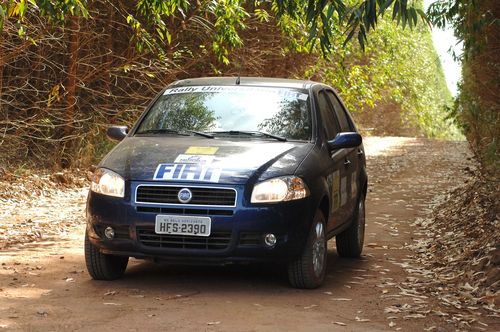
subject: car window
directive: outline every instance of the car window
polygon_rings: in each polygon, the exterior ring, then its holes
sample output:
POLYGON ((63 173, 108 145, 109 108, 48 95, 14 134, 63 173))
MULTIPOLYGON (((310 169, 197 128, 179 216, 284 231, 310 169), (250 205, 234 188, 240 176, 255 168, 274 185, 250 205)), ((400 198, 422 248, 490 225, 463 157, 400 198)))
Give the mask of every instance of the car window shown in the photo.
POLYGON ((326 93, 332 105, 335 110, 340 126, 342 132, 348 132, 353 131, 347 118, 344 107, 341 105, 338 99, 334 94, 332 91, 326 91, 326 93))
POLYGON ((186 131, 190 130, 208 132, 216 136, 222 136, 237 133, 253 133, 262 132, 294 140, 311 140, 312 126, 309 97, 308 91, 287 88, 273 87, 225 86, 189 86, 167 89, 150 109, 137 129, 136 133, 160 130, 186 131))
POLYGON ((320 91, 318 95, 318 104, 320 111, 323 126, 326 132, 327 138, 329 140, 333 139, 340 132, 337 120, 336 120, 334 112, 330 104, 327 99, 326 95, 324 91, 320 91))

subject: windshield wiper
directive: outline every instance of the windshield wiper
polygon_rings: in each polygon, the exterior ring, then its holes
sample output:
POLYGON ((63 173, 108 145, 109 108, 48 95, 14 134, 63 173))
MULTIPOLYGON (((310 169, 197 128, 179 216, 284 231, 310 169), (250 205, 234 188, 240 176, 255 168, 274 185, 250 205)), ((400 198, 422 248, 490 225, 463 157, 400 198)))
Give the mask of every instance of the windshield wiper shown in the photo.
POLYGON ((258 133, 262 135, 267 137, 277 139, 275 140, 283 141, 283 142, 287 141, 287 138, 280 136, 272 134, 265 132, 260 131, 256 131, 256 133, 258 133))
POLYGON ((215 138, 214 136, 208 133, 198 131, 188 130, 186 131, 188 132, 202 136, 208 138, 213 138, 211 139, 215 138))
POLYGON ((135 133, 138 134, 175 134, 182 135, 182 133, 177 130, 170 129, 164 128, 158 128, 156 129, 149 129, 138 132, 135 133))
POLYGON ((202 132, 190 130, 181 131, 172 129, 164 128, 160 128, 156 129, 150 129, 135 133, 138 134, 170 134, 185 135, 189 135, 186 133, 189 133, 199 135, 208 138, 214 138, 214 136, 210 134, 202 132))
POLYGON ((271 134, 266 132, 260 131, 245 131, 231 130, 229 131, 222 131, 212 132, 210 133, 217 134, 222 134, 237 135, 242 134, 256 136, 254 135, 259 135, 275 139, 279 141, 283 141, 284 142, 288 140, 284 137, 279 136, 271 134))

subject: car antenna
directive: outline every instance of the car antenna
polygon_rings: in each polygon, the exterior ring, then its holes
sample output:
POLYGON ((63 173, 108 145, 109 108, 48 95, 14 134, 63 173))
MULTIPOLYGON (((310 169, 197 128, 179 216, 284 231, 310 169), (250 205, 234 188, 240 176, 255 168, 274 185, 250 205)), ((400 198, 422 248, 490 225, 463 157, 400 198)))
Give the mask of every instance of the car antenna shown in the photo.
POLYGON ((235 84, 238 85, 240 85, 240 76, 238 73, 238 76, 237 76, 235 84))

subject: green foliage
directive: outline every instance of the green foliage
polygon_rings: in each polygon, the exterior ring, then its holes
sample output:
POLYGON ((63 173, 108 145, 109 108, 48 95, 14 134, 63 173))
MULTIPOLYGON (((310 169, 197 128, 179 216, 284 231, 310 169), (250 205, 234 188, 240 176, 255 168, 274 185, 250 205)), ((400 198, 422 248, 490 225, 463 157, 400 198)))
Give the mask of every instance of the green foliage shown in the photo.
MULTIPOLYGON (((245 7, 256 7, 254 14, 259 20, 267 20, 268 12, 257 7, 265 5, 263 0, 221 0, 215 1, 207 0, 194 2, 186 0, 137 0, 134 13, 128 13, 127 22, 134 32, 133 39, 139 51, 150 50, 163 56, 163 43, 171 44, 173 27, 171 23, 177 20, 184 21, 194 16, 198 18, 210 16, 215 20, 203 21, 212 26, 213 38, 212 48, 219 61, 228 65, 228 49, 243 45, 239 33, 245 28, 244 19, 250 16, 245 7)), ((379 17, 392 8, 392 19, 403 26, 415 27, 419 16, 426 21, 425 14, 409 0, 364 0, 360 1, 348 0, 315 1, 289 0, 274 0, 272 3, 277 20, 304 22, 308 30, 306 43, 312 51, 318 41, 323 54, 329 54, 336 44, 339 35, 346 36, 342 39, 346 45, 355 34, 362 49, 364 48, 368 32, 376 27, 379 17)), ((0 3, 0 33, 4 22, 8 17, 17 18, 20 24, 20 35, 24 34, 23 20, 29 5, 54 22, 63 25, 66 14, 88 16, 86 4, 83 0, 27 0, 9 0, 0 3)))
POLYGON ((20 37, 24 36, 26 32, 25 18, 26 14, 30 11, 38 12, 49 20, 49 22, 58 25, 64 25, 66 14, 86 17, 90 16, 87 9, 87 4, 85 0, 7 0, 0 3, 0 35, 2 32, 6 20, 13 19, 17 21, 18 33, 20 37))
POLYGON ((319 40, 320 48, 324 54, 330 53, 333 47, 338 44, 339 31, 345 45, 356 35, 362 50, 367 40, 367 33, 376 28, 379 18, 392 8, 392 19, 404 27, 414 27, 418 24, 418 17, 427 22, 426 16, 419 5, 420 1, 396 0, 347 0, 313 1, 306 2, 299 0, 275 0, 278 18, 286 14, 295 19, 305 17, 305 23, 309 30, 309 38, 307 42, 312 49, 319 40))
POLYGON ((500 173, 500 109, 498 105, 498 99, 500 84, 500 65, 498 59, 498 47, 500 43, 498 28, 500 13, 500 7, 497 0, 438 0, 428 8, 428 16, 437 27, 451 26, 456 36, 462 43, 462 81, 459 87, 459 94, 453 109, 453 114, 463 128, 473 151, 483 167, 484 173, 498 178, 500 173))
MULTIPOLYGON (((127 21, 134 33, 133 41, 139 51, 149 50, 160 55, 164 55, 165 44, 172 44, 172 34, 179 26, 173 22, 179 22, 181 26, 189 20, 197 20, 202 25, 208 26, 211 33, 212 49, 220 62, 229 65, 228 53, 231 48, 242 46, 242 42, 238 32, 245 29, 244 21, 249 15, 243 7, 243 2, 238 0, 201 1, 195 3, 185 0, 169 0, 165 1, 139 0, 136 5, 136 14, 128 14, 127 21)), ((265 19, 264 13, 257 11, 260 19, 265 19)))
POLYGON ((448 108, 453 101, 447 88, 441 66, 433 45, 430 33, 426 26, 420 25, 412 29, 404 29, 389 18, 383 18, 378 21, 377 29, 371 33, 363 52, 357 44, 351 44, 344 47, 336 47, 330 56, 314 65, 305 72, 305 77, 320 77, 336 88, 345 101, 349 110, 366 126, 380 126, 375 128, 376 133, 395 133, 422 134, 429 137, 444 138, 461 138, 460 131, 449 117, 448 108), (395 107, 399 110, 398 114, 401 118, 394 123, 386 120, 386 124, 379 124, 367 119, 372 117, 369 113, 379 114, 379 117, 387 116, 387 110, 395 107), (386 128, 391 126, 396 128, 386 128))
POLYGON ((181 19, 185 17, 185 13, 189 8, 189 1, 183 0, 152 1, 146 0, 138 0, 135 6, 136 13, 127 15, 127 21, 134 33, 132 39, 138 51, 142 52, 146 49, 154 52, 160 55, 164 55, 164 50, 163 43, 170 44, 172 37, 170 32, 166 23, 168 18, 176 19, 180 17, 181 19))

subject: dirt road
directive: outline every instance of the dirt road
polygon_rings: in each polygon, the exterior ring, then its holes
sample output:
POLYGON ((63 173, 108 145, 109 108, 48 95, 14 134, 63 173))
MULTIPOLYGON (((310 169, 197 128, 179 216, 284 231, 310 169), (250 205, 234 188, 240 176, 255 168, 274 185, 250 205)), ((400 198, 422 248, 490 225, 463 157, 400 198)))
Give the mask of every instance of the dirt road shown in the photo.
MULTIPOLYGON (((440 315, 440 310, 435 300, 404 288, 409 277, 400 266, 406 262, 410 252, 406 245, 411 244, 419 232, 410 225, 416 218, 427 216, 433 198, 462 181, 467 151, 466 143, 444 142, 405 138, 368 138, 366 142, 369 172, 369 191, 367 199, 367 226, 364 255, 356 261, 337 257, 333 240, 329 242, 329 264, 325 286, 315 290, 299 290, 288 287, 285 273, 276 266, 192 267, 157 266, 146 262, 132 260, 123 279, 112 282, 92 281, 86 272, 83 253, 84 205, 86 190, 66 190, 42 200, 33 198, 27 208, 26 201, 18 200, 4 209, 1 225, 31 222, 52 227, 52 233, 33 235, 38 241, 25 244, 8 244, 0 252, 0 330, 59 331, 163 331, 170 330, 223 331, 261 331, 280 330, 303 331, 421 331, 426 330, 453 331, 457 328, 440 315)), ((0 241, 8 241, 9 235, 4 231, 0 241)))

